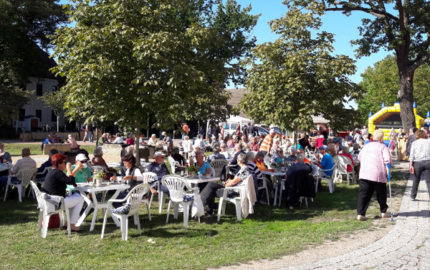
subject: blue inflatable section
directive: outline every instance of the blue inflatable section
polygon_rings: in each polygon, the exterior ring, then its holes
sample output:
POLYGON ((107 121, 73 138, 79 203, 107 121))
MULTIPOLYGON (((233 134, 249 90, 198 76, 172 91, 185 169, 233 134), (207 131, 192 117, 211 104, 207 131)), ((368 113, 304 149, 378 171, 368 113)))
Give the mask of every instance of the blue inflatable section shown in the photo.
POLYGON ((388 147, 390 142, 390 140, 384 140, 384 144, 388 147))

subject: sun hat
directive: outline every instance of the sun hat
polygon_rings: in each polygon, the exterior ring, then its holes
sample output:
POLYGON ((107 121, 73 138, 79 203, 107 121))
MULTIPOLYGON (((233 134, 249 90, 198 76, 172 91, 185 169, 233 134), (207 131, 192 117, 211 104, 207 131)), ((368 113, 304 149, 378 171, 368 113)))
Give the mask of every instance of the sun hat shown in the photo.
POLYGON ((164 154, 162 152, 158 151, 159 152, 155 152, 154 155, 154 159, 160 156, 164 157, 164 154))
POLYGON ((76 161, 80 161, 80 162, 88 159, 87 158, 85 155, 86 154, 81 153, 77 155, 75 159, 76 161))

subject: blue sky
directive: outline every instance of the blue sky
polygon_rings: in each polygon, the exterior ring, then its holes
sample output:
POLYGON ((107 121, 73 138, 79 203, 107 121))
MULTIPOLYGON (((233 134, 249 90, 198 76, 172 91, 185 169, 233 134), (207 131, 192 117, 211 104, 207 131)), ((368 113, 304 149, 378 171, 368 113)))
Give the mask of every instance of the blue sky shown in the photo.
MULTIPOLYGON (((364 72, 367 67, 372 65, 376 62, 381 60, 387 55, 391 53, 383 50, 376 54, 358 59, 355 56, 354 50, 355 48, 351 46, 350 41, 359 38, 359 32, 358 27, 361 26, 361 19, 368 16, 361 12, 354 12, 351 16, 347 17, 339 12, 328 12, 322 19, 324 24, 323 25, 322 30, 335 34, 335 38, 336 42, 334 44, 335 54, 344 54, 356 60, 357 71, 354 75, 350 77, 353 82, 358 83, 361 81, 360 75, 364 72)), ((285 15, 287 11, 287 7, 282 4, 283 0, 237 0, 238 3, 244 7, 250 4, 252 5, 252 9, 251 14, 262 14, 254 30, 253 35, 257 37, 258 44, 275 40, 278 37, 269 29, 268 22, 285 15)), ((61 3, 68 3, 68 0, 61 0, 61 3)))

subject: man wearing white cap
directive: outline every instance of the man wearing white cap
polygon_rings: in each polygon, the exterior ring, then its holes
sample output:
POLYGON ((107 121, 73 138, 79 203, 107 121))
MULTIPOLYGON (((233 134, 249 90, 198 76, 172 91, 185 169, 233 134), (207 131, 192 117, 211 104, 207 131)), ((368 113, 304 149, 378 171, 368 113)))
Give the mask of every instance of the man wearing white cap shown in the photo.
POLYGON ((74 150, 78 150, 78 145, 76 141, 72 136, 70 133, 68 136, 67 143, 71 145, 70 146, 72 151, 74 150))
POLYGON ((164 176, 170 174, 170 173, 167 167, 164 162, 165 157, 163 153, 161 152, 155 152, 154 155, 154 159, 155 161, 148 165, 146 169, 146 172, 152 172, 156 174, 157 176, 157 181, 153 182, 150 187, 151 193, 155 194, 159 191, 169 194, 169 191, 167 187, 163 186, 161 181, 163 177, 164 176), (157 187, 159 188, 157 191, 157 187))

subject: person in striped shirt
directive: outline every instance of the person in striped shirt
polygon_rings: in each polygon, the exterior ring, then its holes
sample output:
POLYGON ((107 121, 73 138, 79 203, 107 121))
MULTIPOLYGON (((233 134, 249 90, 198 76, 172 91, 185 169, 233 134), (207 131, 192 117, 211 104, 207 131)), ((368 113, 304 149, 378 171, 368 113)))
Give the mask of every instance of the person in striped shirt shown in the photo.
POLYGON ((273 143, 273 139, 276 135, 276 131, 273 129, 271 129, 269 135, 266 136, 263 142, 260 147, 260 151, 264 153, 265 157, 267 155, 270 155, 270 152, 272 148, 273 143))

